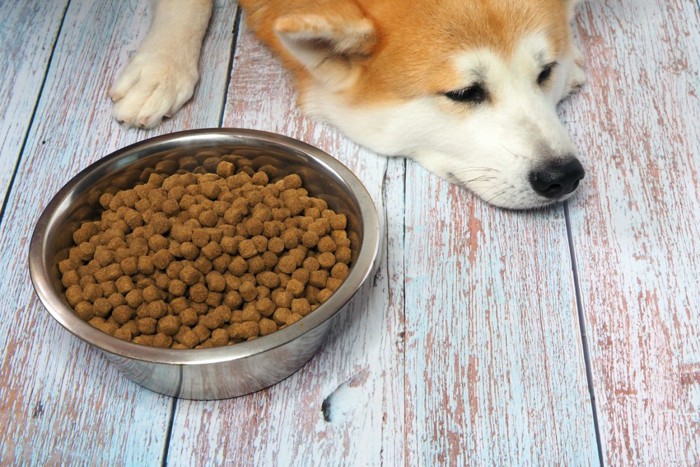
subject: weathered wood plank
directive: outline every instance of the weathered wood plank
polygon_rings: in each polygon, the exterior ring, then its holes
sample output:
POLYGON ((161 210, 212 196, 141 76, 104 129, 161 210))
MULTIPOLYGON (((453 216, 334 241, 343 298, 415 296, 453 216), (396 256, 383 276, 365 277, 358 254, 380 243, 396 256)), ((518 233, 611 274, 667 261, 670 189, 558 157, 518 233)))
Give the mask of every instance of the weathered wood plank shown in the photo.
POLYGON ((309 364, 280 384, 256 394, 232 400, 207 403, 178 401, 169 451, 168 461, 176 465, 200 465, 212 462, 235 463, 239 465, 338 465, 349 462, 359 465, 399 465, 403 463, 403 370, 402 357, 403 271, 401 252, 402 245, 403 163, 398 159, 387 166, 388 161, 354 145, 330 128, 301 117, 294 107, 294 94, 286 74, 268 51, 243 29, 239 38, 224 122, 226 126, 239 126, 275 131, 307 141, 329 152, 346 164, 361 178, 382 210, 388 200, 391 204, 388 213, 388 240, 380 270, 373 284, 363 290, 335 326, 327 342, 309 364), (322 408, 325 400, 325 418, 322 408))
POLYGON ((582 352, 564 216, 561 207, 529 212, 509 212, 487 206, 466 191, 428 174, 415 163, 408 163, 406 197, 423 203, 407 203, 405 252, 406 278, 406 364, 408 449, 411 453, 410 465, 482 465, 597 464, 598 456, 582 352))
POLYGON ((54 43, 68 0, 46 2, 39 0, 18 2, 1 2, 0 7, 0 69, 3 78, 0 82, 0 107, 4 116, 0 120, 0 206, 4 201, 38 97, 54 43))
POLYGON ((571 208, 571 221, 587 327, 590 332, 590 353, 606 461, 611 465, 698 465, 700 459, 700 288, 698 284, 700 236, 700 99, 700 15, 696 3, 679 0, 648 0, 641 2, 586 2, 579 13, 578 30, 588 64, 589 83, 586 92, 565 107, 576 140, 584 150, 588 175, 580 196, 571 208))
POLYGON ((202 68, 206 71, 196 93, 195 102, 185 106, 177 116, 153 132, 137 131, 119 127, 111 118, 111 104, 107 97, 107 88, 147 30, 149 3, 136 0, 126 2, 73 0, 69 8, 25 149, 0 233, 0 270, 8 272, 0 280, 3 319, 0 326, 0 464, 17 464, 151 465, 159 463, 163 455, 173 400, 145 390, 122 377, 100 354, 66 332, 47 314, 33 294, 26 265, 27 249, 34 223, 52 195, 78 170, 119 147, 156 134, 187 128, 217 126, 223 103, 236 6, 228 2, 218 2, 211 32, 206 41, 202 68))

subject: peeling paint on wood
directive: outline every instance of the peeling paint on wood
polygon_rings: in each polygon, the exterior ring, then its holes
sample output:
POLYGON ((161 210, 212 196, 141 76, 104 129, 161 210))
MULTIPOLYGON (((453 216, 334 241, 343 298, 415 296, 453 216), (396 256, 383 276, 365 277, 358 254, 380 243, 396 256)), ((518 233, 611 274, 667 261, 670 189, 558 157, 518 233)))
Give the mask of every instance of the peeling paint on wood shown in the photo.
MULTIPOLYGON (((118 148, 153 135, 187 127, 216 126, 219 120, 230 50, 232 21, 220 23, 207 40, 208 54, 203 65, 207 70, 197 91, 200 101, 197 105, 188 105, 177 117, 151 133, 120 128, 112 119, 106 90, 148 28, 147 14, 148 3, 135 0, 128 2, 73 0, 68 10, 41 96, 0 230, 0 269, 5 272, 0 279, 1 312, 0 335, 0 465, 54 465, 63 464, 104 465, 151 465, 160 463, 164 449, 173 400, 143 389, 127 380, 112 367, 102 355, 71 335, 49 316, 33 293, 26 264, 28 241, 41 210, 60 187, 82 168, 118 148)), ((216 12, 235 15, 235 5, 216 12)), ((20 155, 3 152, 3 159, 20 155)), ((0 11, 4 11, 12 2, 3 2, 0 11)))
POLYGON ((693 465, 700 462, 700 288, 696 279, 699 270, 700 174, 700 10, 696 2, 655 0, 609 3, 588 1, 581 7, 576 29, 588 61, 589 85, 562 106, 562 115, 582 151, 589 174, 569 206, 572 243, 578 264, 571 264, 565 216, 562 207, 524 213, 506 212, 488 206, 405 160, 381 158, 351 143, 335 130, 299 115, 287 75, 272 56, 242 26, 232 70, 228 70, 236 3, 217 0, 194 101, 154 132, 122 129, 112 121, 106 90, 142 38, 149 24, 148 2, 71 0, 60 34, 56 37, 65 2, 2 2, 3 33, 2 38, 0 101, 7 110, 0 125, 0 189, 8 201, 0 232, 0 276, 0 464, 270 464, 317 465, 598 464, 598 457, 579 326, 572 266, 577 268, 605 463, 612 465, 693 465), (247 397, 217 402, 176 401, 152 393, 125 380, 100 354, 66 332, 47 315, 32 292, 25 263, 32 226, 53 193, 82 168, 115 149, 149 136, 182 129, 217 126, 223 113, 224 125, 277 131, 317 145, 347 164, 365 182, 383 217, 385 242, 379 271, 338 322, 325 345, 306 367, 276 386, 247 397), (46 80, 31 126, 30 119, 44 75, 46 80), (12 169, 20 161, 12 191, 6 192, 12 169), (19 160, 24 133, 28 140, 19 160))
POLYGON ((589 82, 583 95, 564 106, 565 118, 570 121, 588 171, 582 192, 571 205, 571 220, 592 362, 592 370, 606 462, 611 465, 697 465, 700 461, 700 387, 692 369, 700 364, 700 288, 698 284, 700 223, 700 96, 700 14, 694 2, 655 0, 637 2, 587 2, 581 8, 576 27, 587 59, 589 82))

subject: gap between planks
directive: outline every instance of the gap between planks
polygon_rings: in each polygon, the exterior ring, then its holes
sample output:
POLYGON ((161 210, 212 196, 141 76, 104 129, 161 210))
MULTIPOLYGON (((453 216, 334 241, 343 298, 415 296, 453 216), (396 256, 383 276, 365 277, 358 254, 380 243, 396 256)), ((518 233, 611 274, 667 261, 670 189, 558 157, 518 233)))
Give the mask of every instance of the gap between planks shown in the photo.
POLYGON ((68 0, 61 15, 61 19, 55 36, 51 46, 51 51, 46 65, 38 92, 34 103, 26 130, 24 134, 20 148, 17 154, 11 177, 5 190, 4 197, 0 211, 0 226, 2 225, 10 197, 19 169, 21 162, 30 133, 33 127, 34 121, 47 79, 48 73, 51 66, 58 41, 61 35, 68 10, 70 6, 71 0, 68 0))

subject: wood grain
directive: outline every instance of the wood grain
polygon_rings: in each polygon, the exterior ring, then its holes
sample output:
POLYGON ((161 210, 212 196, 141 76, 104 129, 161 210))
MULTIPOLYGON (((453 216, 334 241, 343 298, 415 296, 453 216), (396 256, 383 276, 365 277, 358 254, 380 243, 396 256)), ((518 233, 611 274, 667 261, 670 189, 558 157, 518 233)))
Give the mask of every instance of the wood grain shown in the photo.
POLYGON ((700 97, 700 15, 695 1, 646 0, 642 2, 586 2, 580 12, 577 28, 588 63, 589 85, 580 98, 565 105, 565 115, 583 152, 588 175, 581 194, 571 205, 572 234, 578 260, 583 307, 590 332, 590 350, 605 456, 609 465, 697 465, 700 461, 700 292, 698 284, 700 236, 700 97))
POLYGON ((597 464, 598 453, 582 354, 563 209, 559 207, 527 212, 508 212, 485 205, 471 194, 432 175, 413 162, 408 164, 406 198, 423 200, 420 204, 406 204, 406 283, 406 364, 408 449, 416 456, 411 465, 484 465, 597 464))
POLYGON ((577 268, 605 461, 609 465, 694 465, 700 463, 700 291, 698 284, 700 223, 700 8, 692 1, 586 2, 578 16, 577 32, 588 60, 589 85, 562 106, 562 115, 582 151, 588 174, 579 194, 569 204, 571 236, 577 262, 570 259, 565 215, 561 207, 519 214, 491 208, 404 159, 383 159, 353 144, 331 128, 299 116, 288 77, 275 59, 242 27, 232 73, 228 68, 236 4, 219 0, 203 54, 202 79, 192 103, 154 132, 127 130, 113 123, 106 90, 144 35, 149 22, 148 4, 139 0, 123 2, 71 0, 31 127, 31 117, 66 2, 1 2, 0 102, 6 110, 0 125, 0 197, 4 195, 26 134, 26 142, 0 231, 0 297, 0 464, 158 464, 165 459, 171 464, 409 465, 598 464, 571 268, 577 268), (327 343, 308 365, 277 386, 241 399, 213 402, 175 401, 152 393, 127 381, 97 352, 66 332, 49 317, 33 294, 26 268, 27 248, 35 220, 52 195, 80 169, 117 148, 150 136, 180 129, 218 125, 223 111, 225 124, 278 131, 319 146, 343 161, 365 182, 385 220, 385 247, 379 273, 337 323, 327 343))
POLYGON ((202 66, 206 71, 196 93, 196 103, 188 105, 175 117, 153 132, 136 131, 119 127, 112 119, 107 89, 149 26, 148 3, 137 0, 125 2, 73 0, 69 7, 25 148, 0 232, 1 270, 6 271, 0 280, 3 319, 0 326, 0 464, 152 465, 160 463, 166 446, 166 436, 173 400, 145 390, 122 377, 101 354, 71 335, 52 320, 33 294, 26 265, 28 243, 36 219, 53 194, 80 169, 115 149, 149 136, 185 128, 218 126, 227 76, 235 6, 225 2, 216 5, 216 21, 206 42, 202 66))
POLYGON ((174 420, 168 462, 177 465, 199 465, 213 462, 243 465, 340 465, 351 461, 357 465, 400 465, 403 461, 403 361, 402 357, 403 269, 401 252, 403 196, 403 163, 396 161, 387 167, 388 161, 356 146, 330 128, 301 117, 294 107, 294 94, 287 76, 273 57, 243 28, 239 38, 224 122, 226 126, 240 126, 275 131, 307 141, 329 152, 350 167, 365 184, 382 211, 386 202, 389 220, 388 239, 379 272, 372 283, 361 291, 337 322, 327 342, 309 364, 280 384, 256 394, 234 400, 205 403, 179 400, 174 420))
POLYGON ((0 8, 0 68, 3 78, 0 82, 0 108, 4 114, 0 122, 0 206, 3 203, 34 111, 50 56, 68 0, 47 2, 40 0, 17 2, 4 2, 0 8))

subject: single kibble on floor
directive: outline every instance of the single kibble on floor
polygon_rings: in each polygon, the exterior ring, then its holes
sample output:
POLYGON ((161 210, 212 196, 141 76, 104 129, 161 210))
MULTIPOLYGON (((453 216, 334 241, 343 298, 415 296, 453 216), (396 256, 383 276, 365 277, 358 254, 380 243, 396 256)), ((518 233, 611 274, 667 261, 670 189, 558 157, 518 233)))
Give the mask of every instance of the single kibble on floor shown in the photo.
POLYGON ((58 265, 66 299, 80 317, 102 331, 127 341, 164 348, 210 348, 255 339, 294 323, 326 301, 348 275, 352 254, 345 215, 329 209, 326 201, 310 196, 298 174, 290 174, 279 180, 278 170, 269 166, 256 172, 251 162, 237 155, 235 164, 224 159, 232 156, 208 157, 201 166, 198 157, 184 157, 179 161, 163 160, 153 169, 146 169, 140 179, 149 181, 130 189, 100 195, 99 201, 104 210, 97 221, 86 221, 73 232, 74 245, 58 265))

